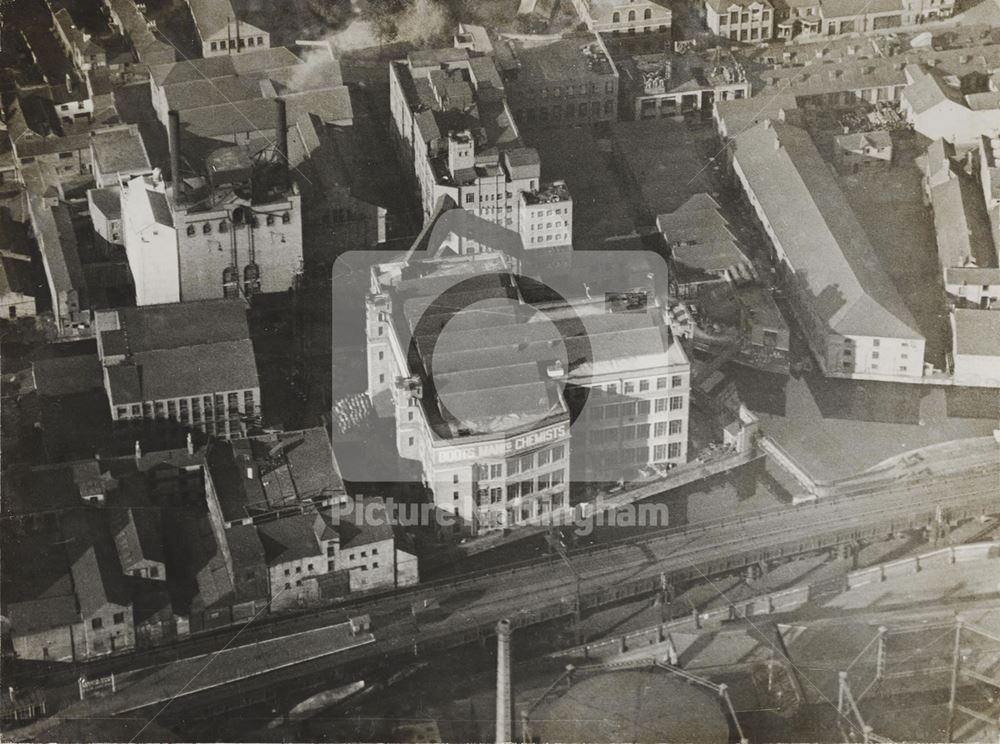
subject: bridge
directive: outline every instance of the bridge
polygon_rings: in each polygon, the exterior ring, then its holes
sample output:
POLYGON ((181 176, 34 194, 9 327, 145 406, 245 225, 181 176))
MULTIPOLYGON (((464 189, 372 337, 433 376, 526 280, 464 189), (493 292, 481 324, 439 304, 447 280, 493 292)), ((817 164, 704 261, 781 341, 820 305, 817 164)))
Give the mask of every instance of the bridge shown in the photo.
MULTIPOLYGON (((556 621, 613 603, 658 592, 665 582, 678 585, 793 557, 873 540, 930 526, 943 516, 951 522, 1000 511, 1000 462, 965 472, 933 477, 915 477, 880 489, 763 511, 754 515, 626 536, 621 540, 568 552, 569 567, 559 557, 546 557, 367 598, 337 609, 313 613, 304 620, 314 627, 302 630, 303 617, 278 620, 262 627, 263 636, 250 629, 226 645, 241 649, 238 659, 222 654, 180 659, 127 676, 115 694, 61 710, 58 716, 152 716, 166 705, 190 711, 201 709, 215 713, 283 699, 283 695, 311 692, 336 680, 394 660, 416 660, 492 636, 498 618, 507 617, 516 629, 556 621), (333 642, 319 629, 343 624, 348 615, 372 614, 374 636, 333 642), (417 624, 410 613, 412 602, 433 598, 441 604, 442 616, 417 624), (212 689, 191 682, 214 665, 212 689), (251 650, 263 638, 272 638, 267 652, 251 650), (301 663, 288 664, 289 653, 307 656, 301 663)), ((44 721, 21 731, 44 739, 44 721)))

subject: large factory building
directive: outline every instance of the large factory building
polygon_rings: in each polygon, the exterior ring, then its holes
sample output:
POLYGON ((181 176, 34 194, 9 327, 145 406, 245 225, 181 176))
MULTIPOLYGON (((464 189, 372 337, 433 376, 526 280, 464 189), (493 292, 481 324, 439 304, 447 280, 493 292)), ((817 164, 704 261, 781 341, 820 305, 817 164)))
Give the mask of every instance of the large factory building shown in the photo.
MULTIPOLYGON (((373 266, 367 304, 368 391, 378 411, 395 416, 396 444, 401 457, 419 462, 437 510, 454 516, 454 530, 475 533, 524 524, 570 507, 571 485, 622 483, 686 461, 690 366, 682 349, 671 337, 649 265, 628 266, 620 252, 599 272, 584 266, 586 254, 574 254, 574 266, 564 275, 541 282, 518 273, 526 252, 518 239, 505 242, 506 249, 460 254, 447 246, 426 250, 433 220, 407 255, 373 266), (598 291, 600 280, 626 292, 598 291)), ((475 231, 479 218, 471 217, 462 223, 475 231)))

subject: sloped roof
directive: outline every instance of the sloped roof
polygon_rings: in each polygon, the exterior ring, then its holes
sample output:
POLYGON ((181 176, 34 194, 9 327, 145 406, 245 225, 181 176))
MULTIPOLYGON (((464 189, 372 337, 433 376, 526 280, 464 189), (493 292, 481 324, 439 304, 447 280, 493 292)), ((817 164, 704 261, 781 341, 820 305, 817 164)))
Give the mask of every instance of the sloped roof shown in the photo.
POLYGON ((777 236, 783 250, 814 310, 834 331, 847 335, 921 339, 915 321, 876 257, 875 250, 831 172, 805 130, 780 122, 768 120, 748 129, 738 138, 734 158, 777 236))
POLYGON ((921 114, 940 104, 949 102, 965 107, 965 101, 960 91, 945 82, 935 70, 924 70, 916 64, 911 64, 906 67, 906 75, 913 81, 903 89, 902 96, 915 114, 921 114))
POLYGON ((990 222, 978 183, 963 174, 955 174, 951 178, 931 188, 931 198, 939 259, 943 269, 970 266, 988 267, 997 263, 990 222))
MULTIPOLYGON (((231 23, 234 27, 233 35, 235 39, 235 26, 238 16, 229 0, 187 0, 195 25, 202 40, 206 41, 226 32, 231 23)), ((260 29, 243 21, 238 21, 242 37, 244 28, 247 35, 255 35, 264 32, 260 29)))
POLYGON ((99 170, 106 174, 118 173, 146 172, 152 169, 139 129, 133 125, 95 132, 91 139, 91 147, 99 170))
POLYGON ((15 633, 22 634, 79 623, 80 618, 65 550, 60 534, 52 532, 35 532, 30 537, 5 535, 0 547, 4 568, 0 593, 3 615, 10 620, 15 633))
POLYGON ((657 227, 670 245, 674 260, 688 268, 714 273, 721 272, 737 264, 745 264, 750 262, 739 247, 726 219, 722 216, 719 204, 708 194, 700 193, 694 195, 680 207, 671 213, 659 215, 657 219, 657 227))
POLYGON ((102 512, 95 509, 79 508, 70 510, 61 517, 60 524, 67 542, 66 547, 69 558, 74 588, 83 618, 91 617, 109 603, 127 607, 131 602, 130 594, 114 543, 111 538, 102 512))
POLYGON ((257 525, 258 534, 266 556, 268 565, 272 567, 287 562, 312 557, 320 557, 323 553, 316 536, 316 520, 323 521, 317 513, 292 515, 257 525))

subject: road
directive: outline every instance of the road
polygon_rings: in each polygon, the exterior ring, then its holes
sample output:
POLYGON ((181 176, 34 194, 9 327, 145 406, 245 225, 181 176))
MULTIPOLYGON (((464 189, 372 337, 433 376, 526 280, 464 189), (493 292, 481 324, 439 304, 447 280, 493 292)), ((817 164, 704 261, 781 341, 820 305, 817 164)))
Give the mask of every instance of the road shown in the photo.
MULTIPOLYGON (((745 517, 731 523, 690 527, 679 534, 647 535, 635 541, 583 549, 569 555, 584 595, 675 572, 706 575, 726 564, 729 557, 781 546, 781 555, 791 555, 821 536, 840 535, 894 522, 893 530, 905 529, 912 515, 931 512, 940 505, 945 511, 973 504, 983 512, 1000 512, 1000 463, 979 468, 976 472, 917 480, 861 496, 830 498, 792 508, 745 517)), ((454 642, 507 616, 520 628, 543 619, 539 609, 573 605, 576 589, 573 573, 565 564, 548 562, 514 569, 504 568, 444 586, 427 587, 382 598, 369 607, 359 606, 353 612, 370 611, 384 619, 374 626, 375 641, 357 648, 333 647, 328 639, 304 633, 289 635, 274 647, 292 649, 309 657, 308 645, 319 640, 327 665, 363 658, 377 658, 414 648, 415 644, 454 642), (407 612, 411 602, 423 597, 440 599, 446 617, 417 626, 407 612)), ((103 716, 150 709, 157 701, 190 695, 192 670, 186 663, 160 666, 135 677, 116 694, 62 711, 60 715, 103 716)), ((215 684, 223 684, 227 673, 235 680, 274 672, 274 659, 248 653, 236 669, 223 657, 215 684)), ((258 681, 268 685, 267 676, 258 681)))

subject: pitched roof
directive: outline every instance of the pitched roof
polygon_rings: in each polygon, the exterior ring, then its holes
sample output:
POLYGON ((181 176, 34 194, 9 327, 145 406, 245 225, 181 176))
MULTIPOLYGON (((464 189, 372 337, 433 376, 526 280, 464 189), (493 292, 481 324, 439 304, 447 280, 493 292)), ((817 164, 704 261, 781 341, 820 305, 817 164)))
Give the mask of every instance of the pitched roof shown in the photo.
POLYGON ((60 525, 67 542, 66 547, 69 558, 74 587, 79 603, 81 614, 85 619, 92 616, 108 604, 127 606, 131 601, 130 592, 113 542, 101 511, 88 508, 76 508, 62 515, 60 525))
POLYGON ((988 267, 997 264, 990 222, 979 184, 963 174, 956 175, 930 188, 939 260, 943 269, 970 266, 988 267))
POLYGON ((43 358, 33 361, 32 370, 35 387, 39 395, 52 397, 66 395, 103 388, 103 373, 100 361, 95 353, 64 357, 43 358))
POLYGON ((842 149, 853 151, 860 151, 870 147, 880 151, 892 147, 892 140, 890 134, 884 130, 876 130, 878 131, 852 133, 850 134, 838 135, 834 138, 835 144, 842 149))
POLYGON ((322 519, 317 513, 292 515, 257 525, 258 534, 266 556, 268 565, 272 567, 283 563, 316 556, 322 556, 323 552, 317 539, 317 520, 322 523, 322 519))
POLYGON ((657 226, 670 246, 674 261, 688 268, 713 273, 721 272, 737 264, 746 264, 750 262, 739 248, 727 221, 721 214, 719 204, 708 194, 700 193, 695 195, 673 212, 659 215, 657 219, 657 226))
POLYGON ((164 562, 164 557, 158 507, 154 506, 149 500, 144 477, 137 473, 118 478, 118 487, 107 499, 106 507, 109 524, 121 564, 126 572, 142 561, 164 562))
POLYGON ((237 20, 237 14, 229 0, 187 0, 196 28, 203 42, 215 37, 226 31, 229 26, 233 26, 233 37, 235 38, 235 27, 238 22, 240 29, 245 29, 248 35, 255 35, 263 31, 245 22, 237 20))
POLYGON ((921 114, 940 104, 949 102, 964 106, 965 102, 960 90, 953 87, 943 80, 936 70, 923 70, 919 65, 911 64, 906 66, 905 70, 907 77, 913 81, 903 89, 902 96, 915 114, 921 114))
POLYGON ((121 218, 121 196, 120 189, 113 187, 97 188, 88 190, 88 198, 92 208, 97 210, 103 215, 105 219, 112 220, 121 218))
POLYGON ((1000 357, 1000 311, 972 309, 957 309, 953 311, 954 331, 954 354, 1000 357))
POLYGON ((317 428, 211 443, 208 454, 209 471, 224 520, 228 522, 261 515, 293 505, 311 503, 316 500, 327 499, 344 492, 344 485, 334 460, 333 450, 324 428, 317 428))
POLYGON ((61 202, 51 208, 42 196, 29 192, 28 199, 29 209, 50 284, 55 292, 60 293, 74 290, 85 294, 86 284, 78 250, 78 246, 68 206, 61 202))
POLYGON ((255 360, 246 317, 246 306, 243 300, 221 300, 155 305, 99 312, 97 319, 99 342, 103 357, 127 355, 121 363, 106 363, 106 370, 113 405, 257 388, 259 384, 255 360))
POLYGON ((28 536, 6 535, 0 545, 0 552, 4 565, 0 595, 3 615, 9 619, 16 634, 22 634, 79 623, 80 618, 65 550, 60 534, 53 532, 36 532, 28 536))
POLYGON ((807 294, 815 312, 836 332, 847 335, 920 339, 915 320, 904 304, 891 280, 878 262, 874 248, 830 170, 805 130, 780 122, 767 120, 745 131, 737 140, 734 159, 777 236, 788 262, 799 278, 801 290, 807 294))

